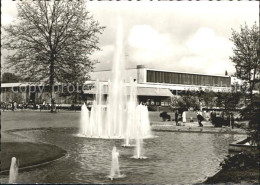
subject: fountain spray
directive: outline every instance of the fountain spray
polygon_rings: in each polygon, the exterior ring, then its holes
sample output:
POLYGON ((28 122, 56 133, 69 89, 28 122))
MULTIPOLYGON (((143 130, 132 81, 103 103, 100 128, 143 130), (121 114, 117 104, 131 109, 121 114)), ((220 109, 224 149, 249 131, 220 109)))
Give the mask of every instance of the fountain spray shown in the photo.
POLYGON ((9 183, 11 184, 16 183, 18 175, 18 165, 17 161, 15 157, 12 157, 11 162, 9 174, 9 183))

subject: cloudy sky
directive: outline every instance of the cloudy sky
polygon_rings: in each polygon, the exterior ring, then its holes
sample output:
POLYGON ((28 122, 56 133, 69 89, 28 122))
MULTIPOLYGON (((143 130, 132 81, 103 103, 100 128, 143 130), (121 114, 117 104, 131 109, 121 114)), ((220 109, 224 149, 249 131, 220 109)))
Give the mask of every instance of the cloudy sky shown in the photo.
MULTIPOLYGON (((246 22, 250 27, 255 21, 259 23, 259 2, 255 1, 241 1, 237 2, 233 1, 210 2, 206 1, 168 1, 164 2, 148 1, 88 1, 86 4, 88 10, 101 25, 106 27, 100 38, 99 46, 102 50, 94 53, 92 57, 100 61, 95 70, 100 70, 111 69, 115 47, 117 24, 117 17, 121 17, 123 21, 124 39, 124 49, 126 54, 127 67, 132 68, 139 64, 142 64, 149 68, 178 71, 223 75, 226 69, 231 75, 235 70, 233 64, 228 60, 232 53, 232 43, 229 39, 232 33, 231 28, 238 30, 240 26, 246 22)), ((2 6, 2 24, 9 24, 17 15, 16 9, 14 1, 4 0, 2 6)))

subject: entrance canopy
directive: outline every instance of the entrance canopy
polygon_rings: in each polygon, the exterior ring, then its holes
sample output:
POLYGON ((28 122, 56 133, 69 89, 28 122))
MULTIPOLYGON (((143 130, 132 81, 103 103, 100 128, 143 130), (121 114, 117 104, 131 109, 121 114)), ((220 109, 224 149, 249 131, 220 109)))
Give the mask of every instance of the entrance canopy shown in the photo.
POLYGON ((173 95, 169 89, 163 88, 159 88, 143 87, 138 87, 137 90, 137 95, 140 96, 160 96, 169 97, 173 96, 173 95))

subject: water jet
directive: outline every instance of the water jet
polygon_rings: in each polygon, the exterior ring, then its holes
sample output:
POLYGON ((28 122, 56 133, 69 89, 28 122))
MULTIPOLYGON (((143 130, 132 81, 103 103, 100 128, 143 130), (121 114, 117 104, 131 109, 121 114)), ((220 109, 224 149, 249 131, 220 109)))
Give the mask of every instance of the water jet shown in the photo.
POLYGON ((11 184, 16 183, 18 175, 18 163, 15 157, 12 157, 11 162, 9 174, 9 183, 11 184))
POLYGON ((89 113, 85 104, 82 105, 81 116, 81 125, 80 134, 85 137, 115 139, 125 139, 125 143, 124 146, 129 146, 130 139, 134 139, 137 137, 136 133, 137 127, 140 131, 138 137, 146 138, 151 136, 149 116, 147 106, 137 103, 137 82, 132 79, 126 79, 125 75, 125 55, 123 49, 123 36, 122 21, 119 17, 118 24, 116 46, 112 68, 112 80, 107 82, 96 81, 94 86, 96 91, 95 95, 95 99, 89 113), (106 88, 108 95, 105 101, 104 94, 106 88))

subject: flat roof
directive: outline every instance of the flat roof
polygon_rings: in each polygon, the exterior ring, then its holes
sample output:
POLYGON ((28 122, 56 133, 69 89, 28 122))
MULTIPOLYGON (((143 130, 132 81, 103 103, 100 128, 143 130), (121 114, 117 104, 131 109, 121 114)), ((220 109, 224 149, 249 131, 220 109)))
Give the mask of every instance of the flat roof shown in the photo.
MULTIPOLYGON (((92 71, 89 73, 94 72, 101 72, 108 71, 112 71, 112 69, 102 69, 104 70, 92 71)), ((136 69, 138 68, 127 68, 124 70, 131 70, 136 69)))
MULTIPOLYGON (((193 74, 207 76, 211 76, 222 77, 231 78, 231 76, 221 75, 212 75, 199 73, 189 72, 172 71, 170 70, 163 70, 151 68, 147 68, 146 67, 142 68, 142 69, 154 71, 167 72, 177 73, 188 74, 193 74)), ((99 72, 112 71, 112 69, 108 69, 104 70, 92 71, 93 72, 99 72)), ((139 68, 127 68, 124 70, 130 70, 137 69, 139 68)))
POLYGON ((13 87, 26 86, 32 85, 33 83, 28 82, 26 83, 1 83, 1 87, 13 87))
MULTIPOLYGON (((17 83, 1 83, 1 87, 19 87, 34 86, 48 86, 48 84, 46 84, 43 82, 37 82, 39 83, 35 82, 21 82, 17 83)), ((60 85, 60 83, 56 83, 53 85, 60 85)))

